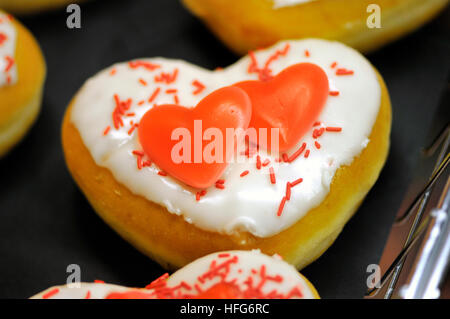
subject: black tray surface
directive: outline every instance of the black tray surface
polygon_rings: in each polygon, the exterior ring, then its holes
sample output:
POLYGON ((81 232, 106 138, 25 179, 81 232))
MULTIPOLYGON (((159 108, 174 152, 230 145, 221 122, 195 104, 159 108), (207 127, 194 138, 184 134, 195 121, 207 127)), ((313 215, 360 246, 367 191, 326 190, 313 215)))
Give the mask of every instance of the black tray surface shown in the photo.
MULTIPOLYGON (((142 57, 160 56, 183 59, 207 68, 225 66, 239 59, 228 50, 194 17, 177 1, 160 0, 108 1, 97 0, 81 5, 82 29, 69 29, 65 26, 68 14, 64 10, 20 19, 37 37, 45 55, 48 68, 42 111, 36 123, 25 139, 9 154, 0 161, 0 298, 26 298, 50 286, 65 283, 68 275, 66 269, 69 264, 78 264, 81 268, 81 280, 88 281, 99 279, 118 284, 142 287, 164 272, 161 267, 137 251, 114 232, 97 216, 73 181, 66 168, 61 147, 60 128, 64 112, 70 100, 86 79, 102 69, 116 62, 142 57)), ((420 150, 443 91, 447 84, 450 50, 448 35, 448 11, 422 29, 368 56, 384 77, 392 98, 393 112, 392 145, 387 163, 378 181, 356 214, 347 225, 332 247, 318 260, 302 271, 315 285, 323 298, 361 298, 366 290, 367 265, 378 262, 393 220, 407 186, 420 150)))

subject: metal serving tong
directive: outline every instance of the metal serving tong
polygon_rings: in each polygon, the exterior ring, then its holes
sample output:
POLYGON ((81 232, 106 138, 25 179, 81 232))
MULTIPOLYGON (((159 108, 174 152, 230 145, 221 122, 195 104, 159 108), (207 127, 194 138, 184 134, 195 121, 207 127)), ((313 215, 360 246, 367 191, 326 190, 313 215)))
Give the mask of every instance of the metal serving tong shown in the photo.
POLYGON ((365 297, 370 299, 379 298, 402 298, 406 299, 417 298, 439 298, 442 294, 442 289, 450 259, 450 155, 449 151, 450 141, 449 111, 450 99, 450 86, 447 86, 447 91, 435 116, 429 138, 429 147, 423 150, 413 180, 393 225, 380 261, 381 278, 374 288, 368 290, 365 297))

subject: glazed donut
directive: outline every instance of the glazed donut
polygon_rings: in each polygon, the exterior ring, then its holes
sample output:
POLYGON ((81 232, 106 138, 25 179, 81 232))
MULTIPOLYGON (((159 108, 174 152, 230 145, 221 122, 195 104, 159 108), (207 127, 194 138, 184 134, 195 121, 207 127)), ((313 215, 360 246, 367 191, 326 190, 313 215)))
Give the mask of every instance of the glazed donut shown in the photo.
POLYGON ((191 263, 170 276, 166 273, 142 289, 125 287, 97 282, 93 283, 81 283, 77 286, 62 286, 52 287, 35 295, 30 299, 186 299, 267 299, 320 299, 319 295, 313 285, 292 266, 285 262, 278 256, 268 256, 254 250, 255 251, 232 251, 215 253, 201 258, 191 263))
POLYGON ((74 3, 82 2, 79 0, 0 0, 0 8, 12 13, 19 15, 30 14, 43 11, 52 10, 74 3))
POLYGON ((281 40, 314 37, 340 41, 357 49, 364 52, 372 51, 413 31, 434 17, 448 4, 448 0, 379 0, 375 2, 368 0, 248 0, 244 1, 236 0, 182 0, 186 7, 206 24, 230 49, 239 54, 245 54, 250 50, 269 46, 281 40), (368 6, 374 3, 381 7, 381 28, 369 28, 366 23, 369 17, 368 6))
POLYGON ((45 62, 41 51, 36 41, 29 31, 10 15, 0 11, 0 157, 13 147, 25 134, 34 122, 39 112, 42 96, 42 91, 45 78, 46 70, 45 62))
POLYGON ((179 60, 159 58, 137 60, 113 65, 89 79, 71 101, 64 118, 62 128, 62 141, 66 162, 74 179, 97 213, 127 241, 168 269, 179 268, 200 257, 216 251, 259 249, 268 255, 279 254, 285 260, 300 269, 315 260, 330 246, 377 179, 388 153, 391 118, 391 108, 388 93, 381 77, 370 63, 358 52, 340 43, 316 39, 281 42, 270 48, 251 53, 227 68, 209 71, 179 60), (280 140, 280 153, 273 153, 261 148, 237 153, 238 160, 229 164, 217 180, 205 188, 191 187, 203 183, 197 176, 211 173, 204 170, 196 171, 194 176, 186 176, 193 172, 173 169, 160 157, 171 151, 163 133, 169 123, 186 120, 174 113, 193 114, 180 107, 160 105, 166 103, 201 108, 207 118, 218 114, 213 102, 222 98, 230 105, 241 105, 232 109, 224 109, 246 118, 246 103, 252 103, 252 114, 249 126, 272 122, 286 138, 280 140), (209 112, 205 105, 213 105, 209 112), (242 97, 243 91, 250 101, 242 97))

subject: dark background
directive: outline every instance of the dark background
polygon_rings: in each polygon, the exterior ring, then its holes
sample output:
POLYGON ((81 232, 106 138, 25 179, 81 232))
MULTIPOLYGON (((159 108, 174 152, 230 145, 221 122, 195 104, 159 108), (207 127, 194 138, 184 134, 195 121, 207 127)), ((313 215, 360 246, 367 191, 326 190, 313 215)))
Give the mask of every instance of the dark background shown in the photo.
MULTIPOLYGON (((101 279, 112 283, 142 287, 164 272, 160 267, 126 243, 98 218, 74 183, 65 166, 60 139, 60 127, 65 109, 74 94, 88 77, 115 62, 142 57, 162 56, 183 59, 207 68, 226 66, 239 58, 225 48, 197 19, 192 16, 176 0, 104 1, 98 0, 81 6, 82 28, 70 30, 66 27, 66 10, 19 19, 34 33, 42 47, 48 66, 48 72, 42 110, 36 124, 24 140, 8 155, 0 161, 0 298, 26 298, 50 286, 66 283, 66 267, 71 263, 80 264, 83 282, 101 279)), ((448 9, 443 15, 417 32, 368 56, 384 77, 392 98, 393 112, 392 145, 388 161, 378 181, 356 215, 347 225, 333 246, 317 261, 302 271, 314 284, 323 298, 361 298, 366 290, 367 264, 378 263, 392 222, 407 187, 419 152, 442 94, 447 85, 450 64, 449 15, 448 9)))

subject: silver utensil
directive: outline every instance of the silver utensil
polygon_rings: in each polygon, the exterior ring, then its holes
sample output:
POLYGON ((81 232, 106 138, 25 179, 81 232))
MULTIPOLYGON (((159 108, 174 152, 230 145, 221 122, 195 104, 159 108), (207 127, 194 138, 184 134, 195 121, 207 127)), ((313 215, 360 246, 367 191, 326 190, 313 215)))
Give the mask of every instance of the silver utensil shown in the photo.
POLYGON ((449 151, 450 143, 449 109, 450 103, 450 90, 448 86, 446 94, 439 108, 432 126, 431 137, 435 136, 427 148, 423 150, 413 180, 393 225, 380 261, 380 266, 382 275, 380 281, 372 288, 367 291, 366 298, 403 298, 407 299, 416 298, 439 298, 441 294, 441 288, 450 260, 450 155, 449 151), (441 128, 438 134, 435 132, 441 128))

